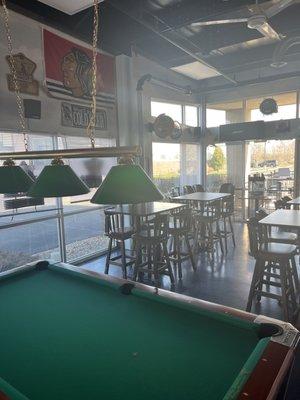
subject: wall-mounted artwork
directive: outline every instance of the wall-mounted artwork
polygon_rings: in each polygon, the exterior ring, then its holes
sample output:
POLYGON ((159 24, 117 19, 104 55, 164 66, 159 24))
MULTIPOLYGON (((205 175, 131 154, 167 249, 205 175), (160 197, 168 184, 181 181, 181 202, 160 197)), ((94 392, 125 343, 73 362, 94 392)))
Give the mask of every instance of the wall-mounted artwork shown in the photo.
MULTIPOLYGON (((38 81, 34 79, 33 75, 36 68, 36 64, 22 53, 19 53, 12 56, 13 58, 16 71, 18 87, 20 92, 26 94, 39 96, 39 85, 38 81)), ((9 65, 11 73, 7 75, 7 82, 9 91, 15 92, 15 83, 13 78, 12 69, 12 63, 11 58, 7 54, 6 59, 9 65)))
MULTIPOLYGON (((74 98, 90 101, 91 97, 92 83, 92 49, 82 46, 45 29, 43 31, 46 84, 50 95, 61 99, 74 98)), ((116 98, 115 79, 115 57, 98 52, 97 57, 97 103, 101 103, 107 106, 114 106, 116 98)))
MULTIPOLYGON (((62 102, 61 109, 61 122, 63 126, 67 126, 77 128, 87 128, 88 125, 91 118, 92 111, 90 107, 81 105, 64 102, 62 102)), ((103 131, 107 130, 107 115, 105 109, 96 109, 95 125, 95 129, 103 131)))

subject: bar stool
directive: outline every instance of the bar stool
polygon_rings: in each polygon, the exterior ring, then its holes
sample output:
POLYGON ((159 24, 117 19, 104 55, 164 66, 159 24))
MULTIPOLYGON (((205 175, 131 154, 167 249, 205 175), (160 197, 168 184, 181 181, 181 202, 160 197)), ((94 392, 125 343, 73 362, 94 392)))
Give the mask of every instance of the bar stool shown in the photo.
MULTIPOLYGON (((296 252, 299 252, 299 239, 296 233, 281 231, 283 230, 278 230, 274 232, 270 226, 267 232, 267 238, 268 242, 281 243, 295 245, 297 248, 296 252)), ((296 293, 299 294, 300 292, 300 286, 296 264, 295 257, 291 259, 292 266, 292 270, 293 274, 296 293)), ((259 220, 266 217, 269 214, 263 209, 261 209, 256 212, 256 218, 259 220)))
POLYGON ((213 201, 215 202, 208 203, 203 211, 199 210, 193 217, 195 226, 195 237, 194 239, 195 247, 198 246, 205 248, 207 251, 212 263, 214 263, 214 256, 216 249, 216 245, 219 244, 222 253, 224 253, 224 249, 222 240, 222 236, 220 228, 220 224, 221 206, 220 201, 213 201))
POLYGON ((135 262, 136 258, 130 255, 126 254, 125 242, 133 237, 134 231, 133 227, 124 227, 124 215, 116 213, 112 210, 105 210, 105 234, 109 239, 108 251, 107 254, 105 268, 105 274, 108 274, 110 265, 114 265, 118 266, 122 268, 123 276, 124 279, 127 279, 127 267, 132 266, 135 262), (121 254, 112 257, 112 248, 114 240, 119 245, 121 254))
POLYGON ((190 208, 186 208, 186 209, 175 212, 170 215, 169 229, 171 244, 171 248, 169 253, 169 257, 174 266, 174 270, 177 267, 178 276, 181 281, 182 278, 182 263, 185 261, 190 260, 193 270, 196 271, 196 265, 194 259, 193 253, 191 248, 189 236, 192 229, 192 211, 190 208), (187 247, 185 252, 184 247, 187 247))
POLYGON ((157 287, 159 287, 159 274, 165 274, 169 276, 173 286, 175 282, 167 247, 168 237, 168 220, 166 215, 158 215, 147 224, 147 221, 143 225, 143 229, 135 234, 134 237, 136 245, 136 253, 137 257, 134 272, 134 280, 142 279, 143 273, 147 273, 150 280, 153 275, 157 287))
POLYGON ((260 301, 262 297, 277 299, 282 305, 283 309, 284 319, 288 321, 293 319, 297 313, 298 309, 296 300, 295 289, 295 278, 293 274, 293 269, 292 265, 296 252, 296 246, 289 244, 267 242, 263 236, 263 232, 257 218, 254 217, 248 220, 248 229, 251 255, 255 258, 256 261, 247 303, 246 311, 250 312, 254 298, 257 297, 257 301, 260 301), (269 290, 272 286, 281 290, 281 294, 274 293, 269 290), (269 289, 264 291, 264 286, 269 289))
POLYGON ((194 186, 189 185, 185 185, 183 188, 183 193, 186 194, 190 194, 195 192, 194 188, 192 187, 194 186))
POLYGON ((229 183, 225 183, 221 185, 219 192, 222 193, 229 193, 232 195, 223 199, 223 203, 221 209, 221 213, 220 217, 223 222, 223 229, 221 229, 221 234, 224 239, 225 247, 226 254, 228 250, 228 238, 232 238, 233 245, 235 248, 235 237, 233 225, 232 221, 232 217, 234 214, 234 196, 235 188, 233 184, 229 183))
POLYGON ((205 192, 205 191, 204 187, 200 184, 196 184, 192 187, 194 188, 194 192, 205 192))

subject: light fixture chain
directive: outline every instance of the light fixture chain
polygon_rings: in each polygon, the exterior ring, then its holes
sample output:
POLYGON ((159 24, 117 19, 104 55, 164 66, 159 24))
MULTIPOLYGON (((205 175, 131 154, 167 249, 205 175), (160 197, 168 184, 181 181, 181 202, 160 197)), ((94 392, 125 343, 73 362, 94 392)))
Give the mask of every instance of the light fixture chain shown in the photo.
POLYGON ((98 4, 98 0, 94 0, 94 8, 93 31, 93 41, 92 46, 93 50, 92 73, 92 88, 91 93, 92 97, 91 108, 92 111, 88 126, 87 127, 87 133, 90 139, 92 148, 96 147, 95 146, 95 130, 96 112, 97 102, 96 98, 97 92, 97 47, 98 37, 99 19, 98 4))
POLYGON ((2 0, 2 4, 3 12, 2 16, 3 18, 5 29, 9 54, 9 64, 12 75, 14 85, 17 107, 19 116, 19 120, 24 140, 25 150, 28 151, 28 146, 27 127, 26 120, 24 114, 24 107, 22 99, 20 93, 20 89, 18 80, 17 76, 17 72, 13 55, 13 51, 12 38, 11 32, 9 24, 9 13, 6 4, 6 0, 2 0))

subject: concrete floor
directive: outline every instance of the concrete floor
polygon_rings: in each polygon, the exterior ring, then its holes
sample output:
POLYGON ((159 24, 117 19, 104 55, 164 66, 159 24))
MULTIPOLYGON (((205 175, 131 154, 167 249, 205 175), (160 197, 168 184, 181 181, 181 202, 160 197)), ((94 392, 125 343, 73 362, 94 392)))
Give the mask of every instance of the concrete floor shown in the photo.
MULTIPOLYGON (((230 242, 227 255, 223 259, 219 253, 215 263, 214 273, 204 253, 197 256, 197 271, 194 272, 190 264, 186 261, 183 271, 183 276, 182 283, 177 282, 175 291, 186 295, 245 310, 251 280, 254 266, 254 259, 248 255, 248 234, 246 224, 240 223, 235 223, 236 243, 235 249, 230 242)), ((272 317, 282 319, 282 311, 280 306, 276 300, 263 298, 261 302, 254 305, 251 311, 258 314, 263 314, 272 317)), ((104 272, 105 257, 100 258, 83 264, 82 267, 99 272, 104 272)), ((110 274, 117 276, 121 276, 121 268, 114 266, 110 266, 110 274)), ((170 284, 169 279, 166 275, 162 280, 162 287, 166 289, 170 290, 170 284)), ((295 324, 300 328, 299 317, 295 324)), ((129 270, 129 278, 133 272, 129 270)), ((145 282, 144 283, 151 284, 151 282, 145 282)), ((299 264, 297 259, 297 266, 299 264)))

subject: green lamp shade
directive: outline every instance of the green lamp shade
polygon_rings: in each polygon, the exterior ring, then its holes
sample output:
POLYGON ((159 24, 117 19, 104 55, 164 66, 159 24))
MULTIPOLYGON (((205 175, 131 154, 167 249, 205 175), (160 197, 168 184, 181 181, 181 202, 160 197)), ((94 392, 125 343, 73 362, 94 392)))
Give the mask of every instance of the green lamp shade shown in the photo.
POLYGON ((27 192, 32 185, 34 181, 20 166, 12 165, 6 166, 0 166, 0 194, 12 194, 23 193, 27 192))
POLYGON ((77 176, 69 165, 49 165, 44 168, 32 187, 31 188, 28 193, 29 196, 36 197, 57 197, 72 196, 84 194, 88 193, 89 189, 83 181, 77 176))
POLYGON ((91 200, 92 203, 101 204, 134 204, 160 200, 164 197, 151 179, 141 167, 137 165, 118 165, 111 168, 111 169, 91 200))

